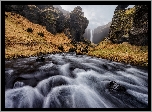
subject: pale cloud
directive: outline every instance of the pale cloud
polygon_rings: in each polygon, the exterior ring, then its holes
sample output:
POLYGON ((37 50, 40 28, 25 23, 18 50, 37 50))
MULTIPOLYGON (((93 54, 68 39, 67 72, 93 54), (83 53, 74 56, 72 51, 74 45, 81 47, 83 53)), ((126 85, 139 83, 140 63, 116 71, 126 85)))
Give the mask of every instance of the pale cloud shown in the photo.
MULTIPOLYGON (((96 28, 96 27, 104 25, 112 21, 113 16, 114 12, 115 9, 117 5, 61 5, 62 8, 70 12, 73 11, 74 8, 78 6, 80 6, 81 7, 83 12, 84 12, 84 16, 89 20, 89 23, 87 28, 92 29, 96 28)), ((131 5, 129 6, 130 8, 134 6, 135 5, 131 5)))

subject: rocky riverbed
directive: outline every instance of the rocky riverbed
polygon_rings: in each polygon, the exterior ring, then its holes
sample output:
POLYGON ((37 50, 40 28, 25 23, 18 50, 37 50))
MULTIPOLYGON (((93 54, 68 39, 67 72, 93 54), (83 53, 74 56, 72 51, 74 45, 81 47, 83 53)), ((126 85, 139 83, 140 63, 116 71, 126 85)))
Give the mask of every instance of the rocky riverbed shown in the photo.
POLYGON ((10 60, 5 61, 5 108, 148 108, 148 71, 137 68, 130 65, 114 62, 104 59, 92 57, 84 55, 77 55, 74 53, 62 53, 60 54, 55 54, 43 55, 44 59, 41 61, 36 58, 38 57, 21 58, 10 60))

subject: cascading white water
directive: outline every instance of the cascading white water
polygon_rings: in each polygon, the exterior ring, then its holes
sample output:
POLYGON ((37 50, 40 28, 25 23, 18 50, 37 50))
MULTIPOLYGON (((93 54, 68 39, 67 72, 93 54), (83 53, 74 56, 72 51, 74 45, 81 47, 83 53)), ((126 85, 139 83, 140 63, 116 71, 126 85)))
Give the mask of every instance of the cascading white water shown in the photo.
POLYGON ((93 30, 90 29, 90 41, 93 42, 93 30))
POLYGON ((148 73, 146 70, 138 69, 132 66, 110 61, 103 59, 89 57, 91 56, 70 54, 63 54, 45 55, 45 62, 36 62, 36 57, 25 58, 9 61, 5 61, 5 84, 6 88, 5 95, 5 107, 8 108, 147 108, 148 104, 148 73))

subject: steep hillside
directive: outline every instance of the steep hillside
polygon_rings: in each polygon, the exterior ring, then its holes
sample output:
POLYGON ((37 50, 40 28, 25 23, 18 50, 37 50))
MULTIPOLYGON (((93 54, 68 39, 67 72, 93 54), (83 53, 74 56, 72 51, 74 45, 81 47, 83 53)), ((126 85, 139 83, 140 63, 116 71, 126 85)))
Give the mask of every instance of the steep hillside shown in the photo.
POLYGON ((37 54, 42 53, 47 54, 45 53, 63 52, 57 48, 60 46, 63 46, 65 52, 68 52, 71 47, 72 49, 73 45, 71 43, 71 39, 70 39, 63 33, 58 33, 55 35, 54 35, 47 31, 45 27, 41 26, 42 25, 35 24, 31 22, 22 16, 18 14, 15 13, 5 12, 5 58, 9 58, 24 57, 34 55, 39 55, 37 54))
POLYGON ((96 46, 95 46, 89 50, 88 55, 93 56, 99 57, 104 59, 108 59, 113 61, 126 63, 129 64, 134 65, 147 67, 148 65, 148 46, 138 46, 132 45, 126 42, 124 42, 120 44, 114 44, 107 40, 105 40, 101 42, 96 46))
MULTIPOLYGON (((66 17, 66 22, 68 27, 65 27, 64 31, 60 30, 60 32, 55 34, 48 31, 47 26, 51 28, 52 24, 56 24, 56 20, 52 22, 50 26, 42 25, 35 23, 36 19, 33 19, 33 22, 24 17, 17 13, 13 12, 5 12, 5 58, 8 59, 20 57, 24 57, 35 56, 42 54, 52 53, 67 52, 75 52, 78 54, 84 54, 103 58, 115 61, 129 63, 135 65, 144 66, 148 66, 148 46, 140 42, 145 42, 145 38, 141 38, 141 36, 145 37, 148 33, 143 30, 140 33, 137 29, 135 32, 135 29, 145 27, 146 30, 149 30, 144 26, 149 22, 147 21, 142 23, 138 25, 139 21, 144 21, 148 19, 146 15, 141 16, 143 12, 144 8, 138 6, 136 10, 136 15, 133 17, 135 18, 142 16, 139 19, 131 19, 134 24, 131 25, 136 26, 126 35, 130 34, 128 38, 136 39, 133 37, 140 37, 141 41, 132 41, 135 45, 128 41, 124 43, 123 42, 119 42, 121 38, 120 34, 124 31, 129 31, 127 30, 122 30, 118 33, 117 31, 119 22, 122 29, 130 29, 130 21, 123 26, 119 20, 117 23, 113 22, 110 29, 110 38, 106 38, 105 41, 101 42, 97 45, 91 43, 85 39, 81 36, 87 24, 84 22, 83 24, 83 13, 81 7, 77 7, 66 17), (117 25, 117 27, 113 27, 113 25, 117 25), (137 42, 141 43, 137 46, 137 42), (75 16, 77 19, 75 20, 75 16), (79 30, 75 29, 79 28, 79 30), (74 21, 74 23, 71 22, 74 21)), ((51 10, 47 10, 41 13, 43 16, 43 21, 48 17, 46 12, 51 10)), ((134 9, 128 9, 121 14, 131 14, 134 9)), ((54 30, 57 30, 60 25, 62 26, 62 22, 61 20, 58 27, 53 27, 54 30)), ((37 6, 41 9, 45 8, 50 6, 41 7, 37 6)), ((30 17, 30 12, 28 13, 27 17, 30 17)), ((32 7, 37 8, 34 6, 27 6, 32 7)), ((112 21, 116 21, 116 17, 115 19, 112 21)), ((38 16, 36 16, 32 18, 35 18, 38 16)), ((52 20, 52 18, 49 19, 52 20)), ((8 9, 11 10, 13 9, 8 9)))
POLYGON ((132 8, 125 10, 127 9, 123 9, 128 6, 127 5, 123 6, 120 6, 116 7, 113 18, 108 37, 106 38, 96 46, 89 51, 88 55, 95 56, 111 60, 121 62, 128 63, 133 65, 144 66, 148 67, 148 38, 151 38, 149 37, 148 36, 148 6, 144 5, 136 5, 132 8))
POLYGON ((81 42, 85 40, 84 39, 83 35, 87 27, 89 22, 85 16, 84 18, 84 13, 82 12, 82 8, 79 6, 75 7, 73 11, 72 11, 67 15, 65 16, 62 11, 59 10, 53 7, 53 5, 5 5, 5 11, 10 12, 14 12, 19 14, 23 16, 29 20, 30 21, 34 23, 39 24, 43 26, 46 26, 47 31, 51 32, 53 34, 64 32, 66 36, 73 39, 73 40, 81 42))

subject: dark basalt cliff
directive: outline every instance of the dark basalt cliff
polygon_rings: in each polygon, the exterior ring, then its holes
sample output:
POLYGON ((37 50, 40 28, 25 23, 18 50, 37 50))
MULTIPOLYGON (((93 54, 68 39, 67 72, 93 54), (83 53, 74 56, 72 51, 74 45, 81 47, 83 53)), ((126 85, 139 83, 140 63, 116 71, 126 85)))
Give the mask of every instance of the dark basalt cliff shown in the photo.
POLYGON ((89 22, 85 16, 84 18, 84 12, 83 14, 82 9, 80 6, 78 6, 75 8, 74 9, 70 14, 70 17, 68 17, 68 22, 67 20, 68 26, 65 26, 69 29, 71 36, 72 34, 72 38, 76 41, 83 41, 84 39, 83 34, 85 33, 85 29, 87 28, 89 22), (68 27, 69 26, 71 27, 68 27))
POLYGON ((58 33, 63 32, 70 38, 71 38, 76 41, 83 41, 84 39, 83 35, 88 25, 89 21, 83 15, 82 8, 78 6, 70 13, 65 16, 62 11, 53 7, 53 5, 5 5, 5 11, 18 13, 19 14, 25 17, 32 22, 38 24, 45 26, 46 26, 46 29, 53 34, 54 34, 58 33))
POLYGON ((53 5, 53 7, 54 7, 58 10, 62 11, 63 12, 63 16, 64 14, 65 16, 71 12, 65 10, 59 5, 53 5))
POLYGON ((117 7, 114 13, 114 15, 112 21, 112 25, 111 23, 108 39, 110 40, 114 43, 118 43, 127 42, 133 45, 148 45, 148 6, 146 5, 135 5, 134 7, 129 9, 123 9, 127 7, 128 6, 122 7, 117 7))
POLYGON ((104 38, 108 36, 109 31, 111 23, 110 21, 109 23, 103 26, 100 26, 94 29, 93 38, 93 43, 97 44, 103 40, 104 40, 104 38))

